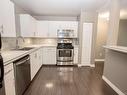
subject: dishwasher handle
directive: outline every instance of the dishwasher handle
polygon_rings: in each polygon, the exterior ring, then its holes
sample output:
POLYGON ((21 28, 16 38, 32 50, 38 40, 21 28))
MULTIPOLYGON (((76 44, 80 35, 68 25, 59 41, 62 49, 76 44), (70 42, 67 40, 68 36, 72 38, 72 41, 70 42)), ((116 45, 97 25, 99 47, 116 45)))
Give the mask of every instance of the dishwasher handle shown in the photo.
POLYGON ((18 66, 22 64, 24 64, 28 61, 30 60, 29 56, 27 59, 22 60, 15 63, 16 66, 18 66))

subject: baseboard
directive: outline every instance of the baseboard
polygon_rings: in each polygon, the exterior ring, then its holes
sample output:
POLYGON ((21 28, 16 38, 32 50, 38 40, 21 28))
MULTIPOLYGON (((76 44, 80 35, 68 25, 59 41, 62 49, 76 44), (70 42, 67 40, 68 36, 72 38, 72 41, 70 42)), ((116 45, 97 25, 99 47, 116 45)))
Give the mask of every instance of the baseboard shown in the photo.
POLYGON ((106 60, 104 59, 95 59, 95 62, 104 62, 106 60))
POLYGON ((78 64, 78 67, 87 66, 91 67, 95 67, 95 64, 78 64))
POLYGON ((104 76, 102 76, 102 78, 114 91, 120 95, 126 95, 118 88, 111 82, 104 76))

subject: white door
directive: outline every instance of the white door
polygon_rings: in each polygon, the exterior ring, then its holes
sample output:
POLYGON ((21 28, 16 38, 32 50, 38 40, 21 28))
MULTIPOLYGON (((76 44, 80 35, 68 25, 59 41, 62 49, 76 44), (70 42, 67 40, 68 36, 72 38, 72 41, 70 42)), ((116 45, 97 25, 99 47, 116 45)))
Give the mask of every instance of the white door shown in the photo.
POLYGON ((92 41, 92 37, 93 27, 93 23, 84 23, 83 26, 83 33, 82 37, 83 35, 82 40, 82 64, 86 66, 88 66, 86 65, 90 66, 91 60, 91 55, 92 41))

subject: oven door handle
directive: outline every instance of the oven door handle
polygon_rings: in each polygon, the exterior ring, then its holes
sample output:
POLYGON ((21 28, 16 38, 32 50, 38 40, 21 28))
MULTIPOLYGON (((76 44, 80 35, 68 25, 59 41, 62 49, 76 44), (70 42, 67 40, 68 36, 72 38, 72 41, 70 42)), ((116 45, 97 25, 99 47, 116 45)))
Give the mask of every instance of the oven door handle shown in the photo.
POLYGON ((0 88, 2 88, 2 83, 4 76, 4 68, 2 56, 1 55, 0 67, 1 72, 0 70, 1 73, 0 80, 0 88))

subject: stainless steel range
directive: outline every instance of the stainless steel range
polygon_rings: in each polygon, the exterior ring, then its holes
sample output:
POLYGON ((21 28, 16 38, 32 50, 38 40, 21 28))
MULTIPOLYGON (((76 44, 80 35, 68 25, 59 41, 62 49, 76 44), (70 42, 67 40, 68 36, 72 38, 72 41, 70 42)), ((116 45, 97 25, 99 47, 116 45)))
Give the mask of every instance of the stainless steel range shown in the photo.
POLYGON ((58 39, 57 52, 57 65, 73 65, 74 53, 74 48, 72 44, 72 40, 70 39, 58 39))

